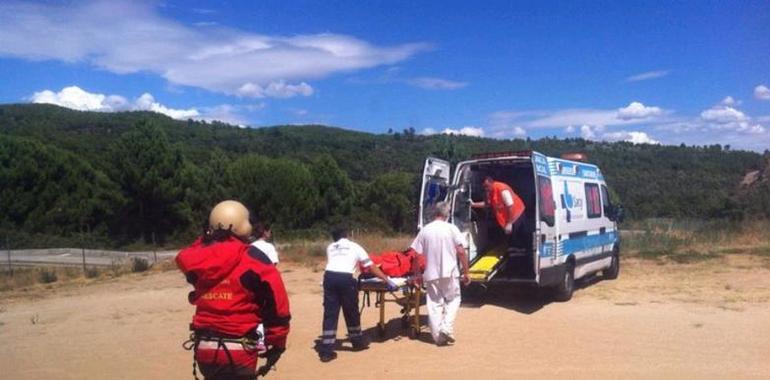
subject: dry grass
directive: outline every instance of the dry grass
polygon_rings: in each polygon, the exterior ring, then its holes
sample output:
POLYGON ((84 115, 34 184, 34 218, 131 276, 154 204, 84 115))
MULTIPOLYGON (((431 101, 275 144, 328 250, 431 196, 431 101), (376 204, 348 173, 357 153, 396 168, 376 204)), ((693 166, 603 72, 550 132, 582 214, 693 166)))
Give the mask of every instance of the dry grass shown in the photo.
POLYGON ((761 220, 738 223, 732 223, 724 221, 700 222, 695 221, 683 222, 663 221, 657 220, 642 225, 643 229, 623 236, 623 246, 625 254, 645 259, 651 259, 686 264, 709 260, 732 254, 746 254, 770 258, 770 221, 761 220))
POLYGON ((7 271, 0 273, 0 292, 19 290, 25 291, 40 288, 48 288, 68 284, 85 285, 115 278, 132 273, 145 272, 159 272, 171 270, 176 270, 176 266, 172 260, 163 260, 144 268, 133 261, 122 264, 116 264, 106 267, 87 266, 85 273, 81 267, 28 267, 14 268, 12 273, 7 271))
MULTIPOLYGON (((282 261, 297 263, 319 270, 320 266, 326 259, 326 248, 331 242, 330 238, 326 240, 297 240, 290 243, 281 245, 279 249, 282 261)), ((377 254, 385 251, 400 250, 406 249, 412 242, 413 236, 407 235, 387 235, 372 233, 365 233, 363 234, 355 234, 349 238, 356 242, 366 249, 370 254, 377 254)))

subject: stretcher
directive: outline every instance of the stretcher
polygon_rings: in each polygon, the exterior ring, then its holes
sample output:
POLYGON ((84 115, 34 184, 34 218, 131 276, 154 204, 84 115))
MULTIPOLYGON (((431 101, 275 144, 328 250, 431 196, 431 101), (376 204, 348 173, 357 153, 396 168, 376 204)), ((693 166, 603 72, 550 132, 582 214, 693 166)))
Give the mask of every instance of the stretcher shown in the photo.
POLYGON ((469 278, 475 282, 485 282, 492 278, 502 266, 506 257, 506 253, 505 244, 491 249, 475 260, 473 262, 469 270, 469 278))
POLYGON ((415 284, 406 277, 391 278, 399 288, 394 291, 389 291, 386 283, 377 277, 372 278, 359 279, 359 290, 363 295, 362 309, 367 306, 370 306, 370 296, 373 292, 375 296, 375 307, 379 309, 379 321, 377 325, 378 336, 383 337, 385 334, 385 303, 394 303, 402 307, 401 312, 401 324, 407 335, 412 339, 416 339, 419 335, 421 331, 420 316, 420 308, 423 291, 421 286, 415 284))

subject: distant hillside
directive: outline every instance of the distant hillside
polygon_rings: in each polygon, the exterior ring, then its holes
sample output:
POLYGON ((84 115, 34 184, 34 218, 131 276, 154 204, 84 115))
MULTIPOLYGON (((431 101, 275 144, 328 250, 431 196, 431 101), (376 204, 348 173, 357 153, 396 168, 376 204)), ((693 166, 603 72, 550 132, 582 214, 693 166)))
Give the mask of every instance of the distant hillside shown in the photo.
MULTIPOLYGON (((741 190, 740 183, 746 173, 764 168, 761 153, 737 151, 717 145, 702 147, 642 145, 594 142, 578 139, 501 140, 486 138, 440 135, 422 136, 408 130, 387 134, 372 134, 318 125, 270 127, 247 129, 225 124, 174 120, 163 115, 146 112, 97 113, 75 111, 51 105, 0 105, 0 136, 4 152, 0 152, 0 177, 3 183, 0 226, 5 230, 26 226, 28 230, 44 233, 46 227, 25 218, 46 213, 45 208, 62 201, 49 194, 46 203, 20 208, 14 200, 58 185, 51 176, 41 178, 39 173, 48 171, 77 179, 85 171, 105 182, 104 207, 76 218, 59 215, 59 219, 84 226, 104 236, 122 236, 128 241, 154 232, 167 238, 192 234, 209 203, 221 196, 243 197, 241 193, 248 192, 247 198, 262 205, 278 196, 258 189, 292 182, 278 174, 297 175, 298 184, 311 185, 308 194, 298 193, 282 203, 290 205, 299 199, 312 210, 297 221, 287 216, 291 207, 272 212, 261 206, 277 224, 297 229, 318 226, 341 220, 355 220, 385 229, 408 230, 412 226, 417 187, 415 183, 425 157, 431 155, 457 162, 479 152, 533 149, 552 155, 577 150, 587 152, 590 160, 601 167, 616 197, 624 204, 631 218, 664 217, 713 218, 770 215, 769 206, 748 205, 746 194, 763 199, 767 196, 741 190), (154 231, 121 227, 117 219, 150 222, 160 218, 174 225, 154 226, 154 231), (166 194, 157 194, 157 184, 145 183, 139 188, 133 182, 151 182, 148 177, 162 181, 166 194), (394 198, 384 202, 377 192, 388 186, 394 198), (36 155, 50 159, 35 162, 36 155), (394 210, 392 204, 398 204, 404 210, 394 210), (158 209, 157 214, 149 213, 147 208, 158 209), (21 155, 7 154, 12 148, 21 155), (255 182, 242 183, 249 178, 255 182)), ((59 235, 74 234, 78 228, 60 230, 59 235)))

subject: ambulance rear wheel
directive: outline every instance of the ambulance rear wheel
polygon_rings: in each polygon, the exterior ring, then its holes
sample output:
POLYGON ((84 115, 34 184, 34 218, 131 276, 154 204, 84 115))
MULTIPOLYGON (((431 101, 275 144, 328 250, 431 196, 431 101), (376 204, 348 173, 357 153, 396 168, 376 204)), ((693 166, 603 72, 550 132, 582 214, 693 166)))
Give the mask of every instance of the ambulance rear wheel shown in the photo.
POLYGON ((564 302, 569 301, 572 297, 574 290, 574 267, 570 262, 564 272, 563 277, 560 283, 555 289, 554 295, 554 299, 559 302, 564 302))

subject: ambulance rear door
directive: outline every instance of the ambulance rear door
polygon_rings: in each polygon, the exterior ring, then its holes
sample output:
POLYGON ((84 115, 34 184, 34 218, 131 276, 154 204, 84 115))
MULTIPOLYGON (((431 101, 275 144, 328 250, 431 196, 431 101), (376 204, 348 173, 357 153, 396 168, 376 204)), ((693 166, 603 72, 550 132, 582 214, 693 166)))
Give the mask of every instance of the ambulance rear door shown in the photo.
POLYGON ((447 161, 432 157, 428 157, 425 162, 422 178, 422 183, 419 208, 418 213, 418 221, 417 225, 420 230, 424 225, 430 222, 433 217, 433 210, 438 202, 446 201, 449 190, 451 174, 450 171, 451 167, 449 162, 447 161))
POLYGON ((537 208, 536 211, 537 216, 536 231, 533 238, 535 250, 534 265, 536 280, 539 284, 543 280, 541 277, 542 271, 554 266, 558 248, 556 236, 556 214, 555 216, 556 205, 554 197, 551 173, 551 166, 546 156, 534 151, 532 156, 537 188, 536 195, 537 208))

